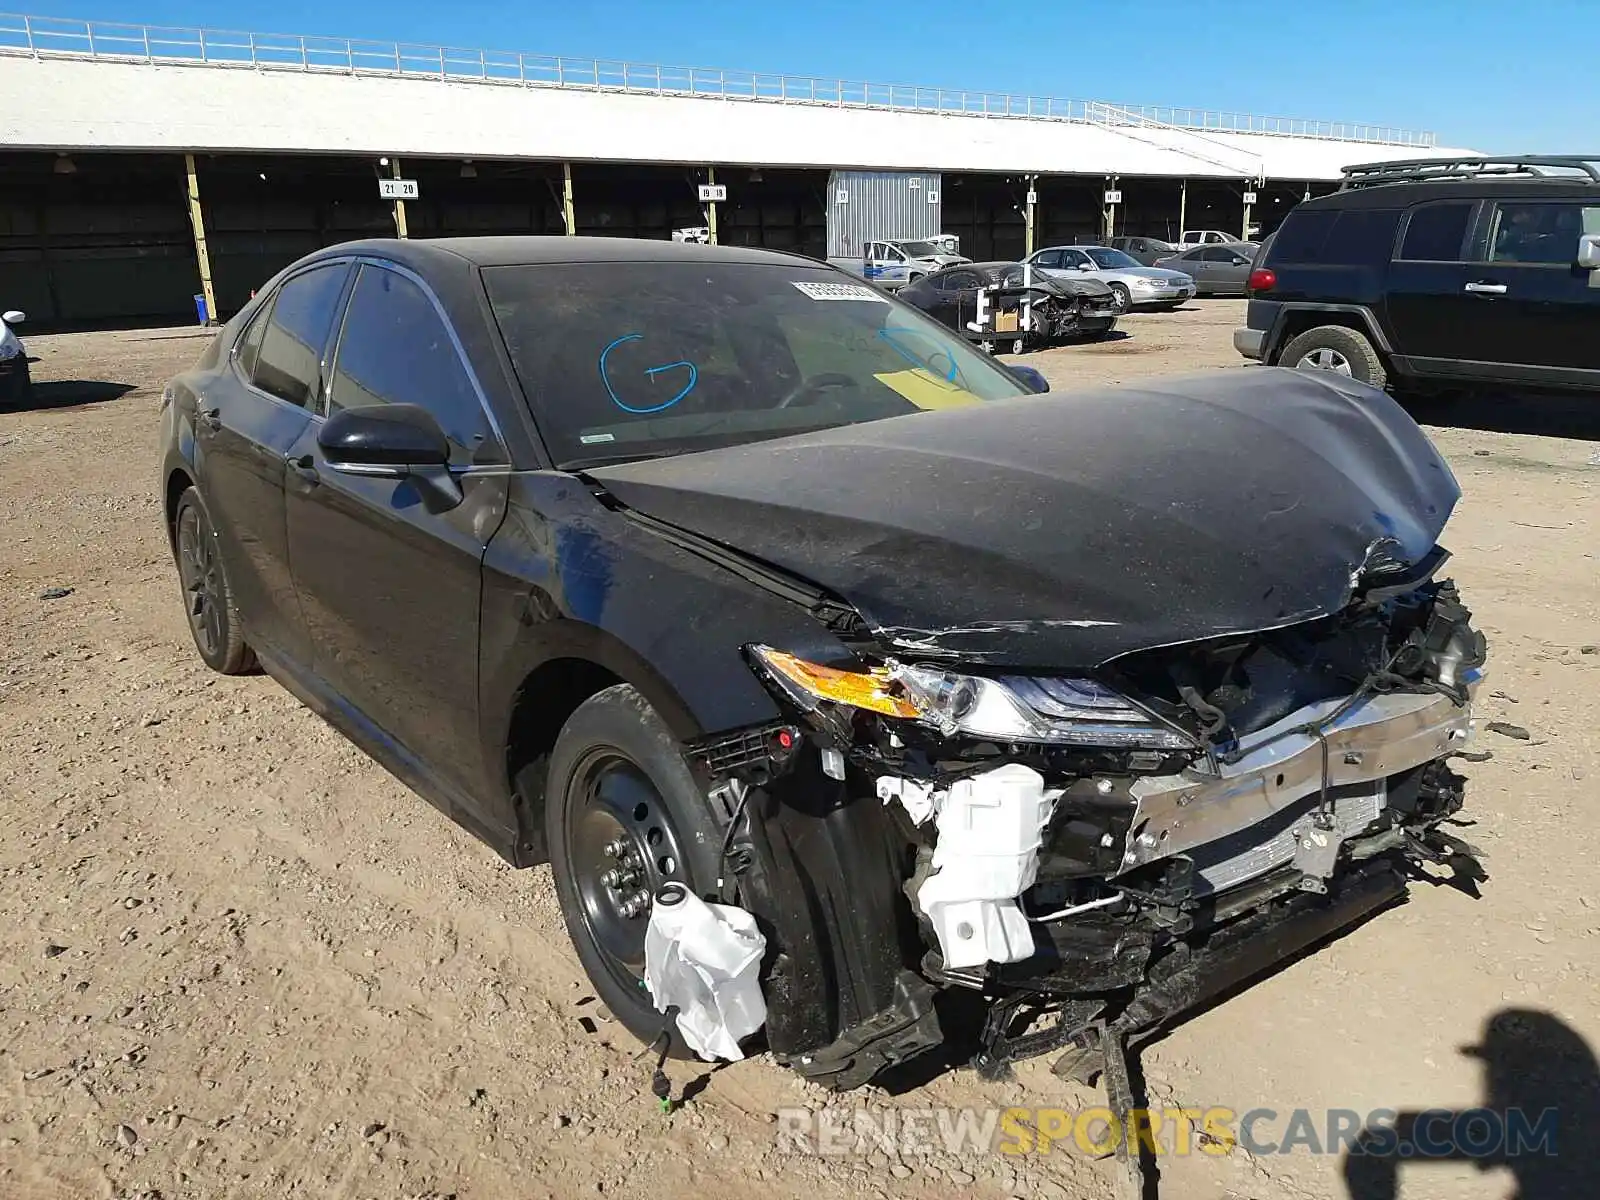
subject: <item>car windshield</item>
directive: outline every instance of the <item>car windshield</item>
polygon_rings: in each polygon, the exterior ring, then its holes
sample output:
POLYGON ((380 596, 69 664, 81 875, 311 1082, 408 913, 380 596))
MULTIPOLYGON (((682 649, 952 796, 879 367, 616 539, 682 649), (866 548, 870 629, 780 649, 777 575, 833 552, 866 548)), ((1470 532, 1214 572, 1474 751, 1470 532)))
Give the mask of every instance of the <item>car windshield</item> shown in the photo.
POLYGON ((929 241, 902 241, 897 244, 909 257, 927 257, 939 255, 944 252, 939 246, 929 241))
POLYGON ((1139 262, 1123 251, 1110 248, 1097 247, 1084 250, 1100 269, 1117 269, 1142 266, 1139 262))
POLYGON ((707 262, 611 262, 486 268, 482 277, 511 359, 554 461, 569 466, 675 454, 1027 394, 1029 389, 990 358, 910 307, 838 272, 821 267, 707 262))

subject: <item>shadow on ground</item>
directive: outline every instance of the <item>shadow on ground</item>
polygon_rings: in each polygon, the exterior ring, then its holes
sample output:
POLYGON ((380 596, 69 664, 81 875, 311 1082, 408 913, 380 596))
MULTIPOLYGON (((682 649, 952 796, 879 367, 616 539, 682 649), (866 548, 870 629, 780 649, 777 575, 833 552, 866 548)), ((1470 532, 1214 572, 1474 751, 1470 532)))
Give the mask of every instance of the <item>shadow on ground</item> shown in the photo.
POLYGON ((9 406, 9 411, 37 411, 70 408, 115 400, 135 389, 136 385, 122 382, 69 380, 63 381, 37 382, 33 383, 31 396, 26 402, 9 406))
POLYGON ((1600 1164, 1592 1150, 1600 1121, 1600 1064, 1584 1039, 1552 1013, 1510 1008, 1494 1014, 1487 1023, 1481 1045, 1461 1048, 1463 1053, 1482 1060, 1486 1093, 1480 1109, 1433 1109, 1399 1112, 1393 1127, 1364 1129, 1344 1163, 1344 1176, 1351 1200, 1394 1200, 1403 1195, 1429 1195, 1427 1175, 1431 1163, 1469 1161, 1485 1170, 1505 1168, 1515 1182, 1514 1200, 1590 1200, 1600 1193, 1600 1164))
POLYGON ((1527 392, 1484 393, 1401 398, 1407 409, 1419 423, 1492 432, 1521 433, 1584 440, 1600 440, 1600 397, 1592 393, 1560 392, 1543 393, 1527 392))

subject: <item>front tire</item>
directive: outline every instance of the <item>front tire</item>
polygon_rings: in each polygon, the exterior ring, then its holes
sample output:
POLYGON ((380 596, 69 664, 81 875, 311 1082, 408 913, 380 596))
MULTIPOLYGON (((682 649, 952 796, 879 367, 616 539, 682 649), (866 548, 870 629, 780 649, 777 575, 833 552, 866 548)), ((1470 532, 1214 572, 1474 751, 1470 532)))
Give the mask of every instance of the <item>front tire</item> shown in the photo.
MULTIPOLYGON (((599 998, 634 1036, 648 1045, 667 1027, 644 982, 644 937, 655 892, 668 880, 682 883, 697 895, 705 895, 719 875, 722 834, 667 725, 635 688, 621 683, 591 696, 570 716, 551 751, 545 806, 545 831, 556 892, 573 946, 599 998)), ((694 1057, 672 1025, 671 1053, 678 1057, 694 1057)))
POLYGON ((221 554, 218 536, 196 489, 191 485, 181 494, 174 515, 174 548, 189 626, 198 653, 210 668, 226 676, 250 673, 256 667, 256 657, 244 639, 242 627, 221 554))
POLYGON ((1130 311, 1132 305, 1130 292, 1126 285, 1118 282, 1114 282, 1109 285, 1113 295, 1113 310, 1119 315, 1124 315, 1130 311))
POLYGON ((1320 326, 1302 333, 1287 344, 1278 360, 1279 365, 1302 370, 1326 370, 1381 389, 1387 382, 1387 373, 1381 357, 1370 341, 1358 331, 1342 326, 1320 326))

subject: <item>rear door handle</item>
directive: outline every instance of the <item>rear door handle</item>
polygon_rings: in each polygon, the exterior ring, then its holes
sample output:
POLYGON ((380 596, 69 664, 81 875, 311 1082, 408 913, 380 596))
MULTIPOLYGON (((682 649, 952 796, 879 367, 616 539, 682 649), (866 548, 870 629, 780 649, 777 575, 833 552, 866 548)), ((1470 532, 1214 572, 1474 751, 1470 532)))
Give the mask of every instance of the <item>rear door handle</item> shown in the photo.
POLYGON ((1482 282, 1469 282, 1463 286, 1466 293, 1501 295, 1507 293, 1507 285, 1498 283, 1482 282))
POLYGON ((207 428, 213 431, 221 430, 223 424, 220 413, 220 408, 212 408, 200 411, 199 416, 201 420, 207 428))
POLYGON ((286 457, 285 462, 288 469, 296 474, 306 486, 313 487, 320 484, 320 477, 313 456, 309 454, 297 455, 291 454, 286 457))

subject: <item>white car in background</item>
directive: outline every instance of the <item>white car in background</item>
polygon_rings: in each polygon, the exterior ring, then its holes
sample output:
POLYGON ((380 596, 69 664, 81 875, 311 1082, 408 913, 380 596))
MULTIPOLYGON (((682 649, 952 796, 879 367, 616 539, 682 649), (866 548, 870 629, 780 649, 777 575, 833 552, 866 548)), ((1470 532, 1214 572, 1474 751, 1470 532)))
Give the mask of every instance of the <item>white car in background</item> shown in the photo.
POLYGON ((1046 276, 1061 279, 1099 279, 1112 289, 1115 312, 1124 313, 1136 308, 1174 309, 1196 295, 1197 285, 1192 277, 1180 271, 1144 265, 1123 251, 1105 246, 1065 246, 1047 248, 1036 252, 1026 262, 1046 276))
POLYGON ((31 383, 28 360, 23 344, 11 327, 26 320, 24 312, 11 310, 0 314, 0 403, 21 404, 27 401, 31 393, 31 383))

